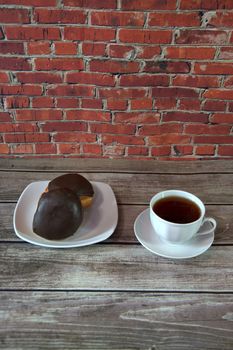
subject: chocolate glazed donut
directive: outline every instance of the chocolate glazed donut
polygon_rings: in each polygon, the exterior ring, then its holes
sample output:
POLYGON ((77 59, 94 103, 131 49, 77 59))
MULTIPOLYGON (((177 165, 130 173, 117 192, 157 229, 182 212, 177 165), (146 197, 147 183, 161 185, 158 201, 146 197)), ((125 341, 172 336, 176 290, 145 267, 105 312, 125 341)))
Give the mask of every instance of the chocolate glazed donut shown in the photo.
POLYGON ((79 197, 74 194, 71 190, 63 188, 51 190, 43 193, 38 203, 37 209, 33 219, 33 231, 40 236, 50 240, 61 240, 70 236, 76 232, 82 221, 83 217, 83 211, 79 197))
POLYGON ((65 174, 58 177, 57 177, 49 182, 48 187, 48 191, 61 188, 66 188, 72 191, 79 197, 80 197, 81 203, 83 207, 87 207, 91 205, 94 193, 94 191, 92 185, 86 178, 79 174, 75 173, 71 174, 65 174))

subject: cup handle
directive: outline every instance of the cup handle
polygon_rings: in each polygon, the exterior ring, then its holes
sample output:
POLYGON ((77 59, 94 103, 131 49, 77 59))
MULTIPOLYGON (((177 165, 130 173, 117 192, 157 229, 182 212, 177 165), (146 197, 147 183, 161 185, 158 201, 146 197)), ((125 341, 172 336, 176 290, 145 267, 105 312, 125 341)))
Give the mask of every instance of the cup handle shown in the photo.
POLYGON ((217 224, 215 219, 210 217, 208 217, 204 218, 204 219, 201 226, 204 226, 202 225, 206 222, 210 222, 212 224, 212 228, 206 231, 197 233, 196 235, 199 236, 208 234, 213 232, 216 228, 217 224))

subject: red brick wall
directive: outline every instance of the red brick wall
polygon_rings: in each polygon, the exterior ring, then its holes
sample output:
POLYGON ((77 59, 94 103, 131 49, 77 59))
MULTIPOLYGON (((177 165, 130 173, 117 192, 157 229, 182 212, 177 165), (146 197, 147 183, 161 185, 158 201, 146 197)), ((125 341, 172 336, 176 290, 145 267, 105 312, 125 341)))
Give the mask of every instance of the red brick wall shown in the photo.
POLYGON ((60 157, 66 156, 150 158, 168 159, 233 158, 233 7, 233 0, 59 0, 0 0, 0 106, 0 157, 33 156, 60 157))

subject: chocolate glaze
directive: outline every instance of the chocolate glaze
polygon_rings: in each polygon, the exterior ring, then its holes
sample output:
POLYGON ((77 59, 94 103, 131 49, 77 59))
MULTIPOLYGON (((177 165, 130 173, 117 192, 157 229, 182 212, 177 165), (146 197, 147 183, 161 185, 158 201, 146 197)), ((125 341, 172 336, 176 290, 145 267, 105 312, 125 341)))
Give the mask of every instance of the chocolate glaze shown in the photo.
POLYGON ((80 225, 82 221, 83 215, 81 203, 79 198, 70 190, 61 188, 62 189, 57 189, 46 192, 43 193, 38 203, 37 209, 33 219, 33 231, 37 234, 47 239, 52 240, 60 240, 68 237, 72 235, 77 230, 80 225))
POLYGON ((92 186, 90 182, 84 177, 82 175, 78 174, 74 173, 76 174, 65 174, 58 177, 49 182, 48 187, 48 191, 60 188, 68 188, 79 196, 88 196, 92 197, 94 195, 94 191, 92 186))

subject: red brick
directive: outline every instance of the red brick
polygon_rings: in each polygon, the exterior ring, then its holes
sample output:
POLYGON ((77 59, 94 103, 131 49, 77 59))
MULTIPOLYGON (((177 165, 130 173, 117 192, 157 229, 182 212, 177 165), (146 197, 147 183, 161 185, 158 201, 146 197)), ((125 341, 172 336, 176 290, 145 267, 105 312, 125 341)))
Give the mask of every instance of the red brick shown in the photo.
POLYGON ((224 59, 228 60, 229 59, 233 59, 233 47, 231 46, 229 47, 221 47, 220 49, 220 53, 218 57, 220 59, 224 59))
POLYGON ((171 27, 191 27, 200 26, 200 18, 198 14, 198 12, 192 12, 188 13, 184 12, 183 13, 165 12, 150 12, 149 15, 148 25, 150 26, 171 27))
MULTIPOLYGON (((229 11, 228 12, 224 11, 218 12, 218 11, 211 16, 210 17, 208 21, 208 25, 209 25, 212 27, 228 27, 232 28, 233 18, 233 13, 229 11)), ((232 10, 233 8, 233 2, 232 4, 232 10)))
POLYGON ((26 9, 22 9, 16 8, 18 9, 10 8, 0 8, 0 23, 28 23, 30 22, 29 15, 29 11, 26 9))
POLYGON ((5 138, 5 142, 12 143, 25 143, 44 142, 49 142, 49 134, 45 133, 17 133, 15 134, 5 134, 4 137, 5 138))
POLYGON ((112 60, 99 60, 95 59, 97 60, 92 60, 90 63, 90 70, 92 71, 99 72, 114 73, 118 74, 119 73, 131 73, 138 72, 140 68, 139 62, 135 62, 112 60))
POLYGON ((203 88, 214 87, 218 87, 220 83, 219 78, 214 76, 212 77, 202 76, 194 75, 196 76, 184 75, 177 75, 173 80, 173 86, 179 86, 194 87, 203 88))
POLYGON ((69 84, 70 83, 89 84, 99 86, 113 86, 115 85, 115 81, 113 76, 109 74, 90 73, 88 72, 77 72, 73 73, 69 72, 71 73, 66 73, 66 80, 69 84))
POLYGON ((105 134, 135 134, 135 127, 134 125, 120 124, 103 124, 101 123, 95 124, 91 123, 90 126, 91 132, 105 134))
POLYGON ((233 142, 233 134, 232 136, 228 136, 220 135, 222 136, 216 135, 212 136, 206 135, 204 136, 194 136, 194 143, 198 144, 232 144, 233 142))
POLYGON ((27 49, 28 55, 45 55, 50 54, 51 51, 50 42, 44 41, 37 41, 33 42, 33 41, 31 42, 27 42, 27 49))
POLYGON ((215 153, 215 146, 211 145, 206 145, 202 146, 197 146, 196 148, 196 152, 194 152, 198 155, 214 155, 215 153))
POLYGON ((172 110, 176 108, 177 101, 176 98, 168 97, 169 98, 163 97, 165 98, 159 98, 155 100, 155 108, 159 110, 167 110, 172 109, 172 110))
POLYGON ((48 109, 40 110, 22 110, 22 109, 16 111, 16 119, 17 121, 32 120, 38 121, 43 120, 58 120, 62 119, 62 111, 60 110, 48 109))
POLYGON ((211 62, 210 62, 208 63, 195 63, 194 68, 194 73, 197 74, 209 74, 218 75, 216 74, 223 75, 221 74, 232 75, 233 73, 233 67, 232 63, 211 62))
POLYGON ((35 60, 35 64, 36 70, 79 70, 84 68, 84 64, 82 59, 80 58, 36 58, 35 60))
POLYGON ((91 41, 100 41, 104 42, 114 40, 115 38, 115 29, 110 28, 106 28, 82 27, 65 27, 64 30, 64 39, 67 40, 91 41))
POLYGON ((66 116, 67 120, 79 120, 98 121, 110 121, 110 113, 108 112, 99 111, 87 110, 69 110, 67 111, 66 112, 66 116))
POLYGON ((60 74, 60 73, 40 72, 29 72, 25 73, 23 72, 19 72, 21 73, 16 73, 16 75, 18 82, 25 84, 26 83, 36 83, 34 84, 41 83, 58 83, 62 82, 62 77, 60 74))
POLYGON ((95 144, 84 144, 83 147, 83 152, 89 154, 96 154, 100 155, 102 153, 102 149, 101 145, 95 144))
POLYGON ((80 145, 76 143, 72 144, 68 143, 70 144, 63 143, 65 144, 58 144, 58 153, 61 154, 80 154, 80 145))
POLYGON ((54 132, 59 131, 65 132, 66 131, 87 131, 87 124, 83 122, 79 122, 75 121, 75 122, 66 121, 63 121, 59 122, 48 122, 43 124, 42 127, 42 131, 54 132))
POLYGON ((147 61, 145 64, 143 71, 145 72, 156 73, 186 73, 190 72, 190 63, 186 62, 176 61, 147 61))
POLYGON ((189 145, 176 145, 174 146, 173 147, 173 154, 174 152, 177 156, 192 155, 193 153, 193 146, 189 145))
POLYGON ((222 101, 208 100, 206 100, 203 105, 202 108, 203 110, 210 111, 225 111, 226 109, 226 102, 222 101))
POLYGON ((38 128, 36 124, 30 123, 15 123, 17 124, 10 122, 12 123, 1 123, 0 126, 0 132, 6 133, 7 132, 11 132, 15 133, 20 132, 37 132, 38 130, 38 128))
POLYGON ((0 53, 3 54, 24 54, 24 47, 22 42, 15 42, 4 41, 0 42, 0 53))
POLYGON ((109 145, 105 146, 104 144, 103 149, 103 156, 120 156, 124 155, 125 151, 125 147, 122 145, 109 145))
POLYGON ((102 100, 98 99, 99 100, 95 99, 82 99, 81 102, 81 108, 98 109, 102 109, 103 105, 102 100))
POLYGON ((10 152, 9 146, 6 144, 2 144, 4 143, 0 144, 0 154, 9 154, 10 152))
POLYGON ((152 147, 151 150, 151 155, 154 156, 166 156, 170 155, 171 151, 171 146, 162 146, 160 147, 152 147))
POLYGON ((220 145, 218 148, 218 155, 223 156, 231 156, 232 158, 233 154, 233 144, 232 146, 230 145, 220 145))
POLYGON ((233 112, 233 102, 229 102, 229 111, 232 112, 233 112))
POLYGON ((109 56, 115 58, 121 58, 130 59, 135 53, 135 49, 133 46, 123 45, 116 44, 112 44, 110 45, 109 46, 109 56))
POLYGON ((167 97, 188 98, 198 98, 199 96, 199 94, 197 90, 189 88, 171 87, 154 87, 156 88, 152 88, 152 96, 156 98, 159 97, 164 97, 169 98, 167 97))
POLYGON ((70 84, 66 85, 55 85, 47 89, 47 94, 51 96, 77 96, 75 97, 81 96, 85 96, 87 97, 94 96, 94 88, 91 86, 73 85, 70 84))
POLYGON ((60 24, 58 23, 66 24, 70 23, 75 24, 81 24, 85 23, 87 16, 85 12, 86 11, 71 9, 73 10, 61 9, 48 9, 42 8, 44 9, 36 9, 34 13, 34 18, 36 22, 41 23, 51 23, 60 24))
POLYGON ((150 110, 152 109, 153 101, 151 98, 146 98, 142 99, 136 99, 131 101, 131 110, 150 110))
POLYGON ((54 103, 53 98, 47 96, 43 96, 41 97, 37 97, 32 99, 32 107, 35 108, 52 108, 54 107, 54 103))
POLYGON ((189 125, 185 125, 185 127, 184 131, 186 134, 203 135, 217 135, 222 134, 224 135, 229 134, 231 127, 232 126, 224 125, 209 125, 197 124, 193 125, 191 124, 187 124, 189 125))
POLYGON ((139 136, 135 137, 137 136, 118 135, 108 135, 108 134, 102 136, 102 142, 105 144, 113 144, 118 143, 116 144, 131 145, 145 145, 144 137, 139 136))
POLYGON ((99 12, 92 12, 91 15, 91 23, 92 25, 103 26, 135 26, 142 27, 144 24, 145 19, 144 14, 145 13, 139 12, 123 12, 119 11, 115 12, 97 11, 99 12))
POLYGON ((21 144, 17 145, 12 145, 12 152, 10 153, 17 154, 27 154, 34 153, 33 150, 33 145, 31 144, 21 144))
POLYGON ((2 84, 1 86, 0 84, 0 94, 5 95, 27 95, 31 96, 36 95, 41 95, 42 93, 42 87, 39 85, 16 85, 6 85, 2 84))
POLYGON ((0 122, 11 122, 12 120, 10 115, 9 112, 4 112, 0 111, 0 122))
POLYGON ((172 112, 168 112, 164 113, 163 118, 163 122, 172 122, 176 121, 181 122, 191 122, 207 123, 208 121, 208 114, 202 113, 193 112, 171 111, 172 112))
POLYGON ((5 102, 6 108, 25 108, 29 107, 29 102, 30 104, 29 98, 25 96, 8 96, 5 98, 5 102))
POLYGON ((148 147, 138 147, 132 146, 134 147, 128 147, 128 155, 140 155, 147 156, 148 154, 148 147))
POLYGON ((94 42, 88 43, 84 42, 83 44, 82 42, 82 51, 83 55, 88 56, 106 56, 106 51, 105 53, 106 48, 106 44, 102 43, 98 43, 94 42))
POLYGON ((120 78, 119 85, 122 86, 143 86, 141 87, 150 86, 168 86, 169 82, 169 77, 166 75, 143 74, 137 75, 133 74, 135 75, 122 75, 120 78))
POLYGON ((201 107, 201 101, 198 99, 180 99, 178 107, 179 110, 190 110, 199 111, 201 107))
POLYGON ((116 0, 103 0, 99 1, 93 0, 63 0, 64 6, 71 6, 85 8, 102 9, 114 9, 117 7, 117 3, 116 0))
POLYGON ((160 55, 161 51, 161 50, 160 46, 154 46, 150 45, 148 46, 136 46, 138 52, 136 57, 138 58, 142 58, 146 59, 155 58, 160 55))
POLYGON ((172 35, 172 31, 170 30, 157 30, 137 29, 120 29, 119 32, 119 40, 122 42, 133 43, 154 44, 162 44, 171 43, 172 35))
POLYGON ((57 2, 57 0, 0 0, 0 4, 7 5, 14 4, 12 5, 29 6, 41 7, 46 6, 56 6, 57 2))
POLYGON ((0 70, 31 70, 31 65, 28 61, 28 60, 24 58, 12 57, 7 57, 2 56, 1 58, 0 56, 0 70))
POLYGON ((79 103, 79 99, 75 98, 70 98, 64 97, 66 98, 56 98, 57 103, 57 107, 60 108, 78 108, 80 104, 79 103))
POLYGON ((138 124, 144 123, 142 124, 151 123, 158 123, 160 120, 160 113, 154 112, 117 112, 119 113, 115 113, 115 122, 120 123, 130 123, 134 124, 140 123, 138 124))
POLYGON ((77 132, 59 132, 53 136, 54 141, 57 142, 75 142, 79 143, 84 142, 95 142, 96 140, 96 135, 94 134, 83 133, 77 132))
POLYGON ((229 76, 231 77, 228 77, 225 79, 224 86, 228 88, 230 87, 231 89, 233 86, 233 76, 229 76))
POLYGON ((175 10, 176 8, 176 1, 174 0, 163 0, 165 1, 157 0, 143 0, 145 1, 137 0, 122 0, 122 3, 121 8, 125 10, 156 10, 154 11, 161 10, 175 10))
POLYGON ((148 139, 149 145, 161 145, 178 144, 186 144, 190 143, 191 139, 190 137, 186 135, 168 134, 161 134, 163 135, 149 136, 148 139))
POLYGON ((114 97, 112 98, 107 99, 107 108, 111 110, 125 110, 127 109, 127 105, 128 105, 126 100, 114 99, 114 97))
POLYGON ((9 82, 9 78, 8 73, 4 72, 0 72, 0 83, 8 83, 9 82))
POLYGON ((163 123, 165 124, 153 125, 144 125, 140 128, 139 133, 139 135, 147 136, 152 135, 158 135, 171 133, 173 134, 177 133, 178 134, 182 133, 182 125, 177 123, 172 124, 170 123, 163 123))
POLYGON ((231 32, 230 43, 233 43, 233 34, 231 32))
POLYGON ((55 44, 55 53, 58 55, 75 55, 77 52, 77 45, 75 43, 71 42, 58 42, 56 43, 55 44))
POLYGON ((221 89, 210 89, 206 91, 205 91, 203 95, 203 97, 213 99, 233 100, 233 90, 221 89))
POLYGON ((183 9, 187 10, 192 9, 190 10, 199 9, 207 10, 224 9, 233 9, 233 7, 232 0, 188 0, 190 1, 185 0, 181 0, 180 5, 180 9, 183 9))
POLYGON ((195 59, 200 60, 213 59, 215 54, 215 48, 203 47, 167 47, 165 51, 165 57, 172 59, 195 59))
POLYGON ((233 113, 214 113, 211 117, 211 122, 214 123, 221 124, 226 123, 232 125, 233 123, 233 113))
POLYGON ((38 144, 36 142, 35 147, 35 153, 38 154, 56 154, 57 152, 57 148, 55 144, 50 143, 46 143, 38 144))
POLYGON ((142 98, 146 96, 147 90, 142 88, 100 88, 99 90, 99 94, 100 98, 114 98, 114 99, 118 98, 122 99, 127 98, 142 98))
POLYGON ((7 39, 14 40, 59 40, 60 38, 60 32, 59 28, 52 27, 24 26, 5 26, 5 31, 7 39))
POLYGON ((207 29, 199 30, 193 30, 190 29, 186 30, 180 30, 179 36, 176 37, 176 43, 181 44, 189 44, 193 45, 197 44, 214 45, 222 45, 227 44, 227 38, 228 34, 227 31, 219 30, 205 30, 207 29))

